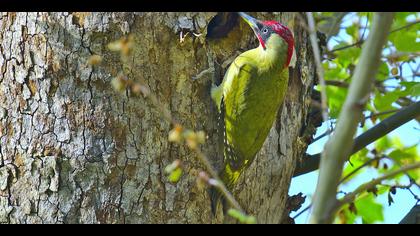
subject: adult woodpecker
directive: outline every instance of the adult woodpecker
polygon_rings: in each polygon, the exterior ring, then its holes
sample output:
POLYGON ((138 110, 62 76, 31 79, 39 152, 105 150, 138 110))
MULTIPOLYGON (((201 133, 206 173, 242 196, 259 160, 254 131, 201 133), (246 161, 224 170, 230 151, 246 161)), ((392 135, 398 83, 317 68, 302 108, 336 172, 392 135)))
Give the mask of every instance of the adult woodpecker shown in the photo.
MULTIPOLYGON (((265 141, 276 117, 277 112, 284 99, 288 84, 288 67, 294 64, 294 38, 292 32, 284 25, 275 21, 259 21, 244 13, 238 14, 250 25, 259 41, 259 46, 240 55, 232 62, 226 73, 222 82, 219 86, 212 86, 211 95, 219 110, 219 133, 223 134, 223 143, 224 167, 219 174, 221 179, 229 190, 232 190, 242 172, 250 165, 265 141)), ((215 188, 211 188, 210 192, 212 213, 216 213, 218 200, 222 197, 223 211, 227 210, 225 200, 215 188)))

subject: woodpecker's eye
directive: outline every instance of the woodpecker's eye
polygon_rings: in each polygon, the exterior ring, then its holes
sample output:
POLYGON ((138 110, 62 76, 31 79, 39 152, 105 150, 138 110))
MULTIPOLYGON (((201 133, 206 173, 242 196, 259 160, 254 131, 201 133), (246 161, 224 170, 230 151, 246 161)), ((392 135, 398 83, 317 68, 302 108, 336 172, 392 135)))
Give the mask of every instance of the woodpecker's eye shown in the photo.
POLYGON ((265 28, 261 31, 265 34, 269 33, 268 32, 268 29, 266 28, 265 28))

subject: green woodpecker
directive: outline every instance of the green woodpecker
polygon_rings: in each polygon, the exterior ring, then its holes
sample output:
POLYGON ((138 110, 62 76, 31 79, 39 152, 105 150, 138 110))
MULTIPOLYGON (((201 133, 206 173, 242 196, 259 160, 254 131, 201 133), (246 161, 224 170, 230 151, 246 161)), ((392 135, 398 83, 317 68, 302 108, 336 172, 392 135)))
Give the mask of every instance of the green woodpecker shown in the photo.
MULTIPOLYGON (((259 21, 244 13, 239 13, 242 18, 250 25, 259 41, 259 47, 245 52, 238 56, 231 64, 226 73, 222 82, 219 86, 212 86, 211 95, 219 110, 219 133, 223 134, 224 167, 219 174, 221 179, 229 190, 232 190, 240 175, 252 162, 265 141, 276 117, 277 112, 284 99, 288 84, 289 73, 287 67, 294 65, 294 38, 292 32, 285 26, 275 21, 259 21)), ((223 211, 227 210, 225 200, 218 191, 213 187, 210 191, 212 213, 216 213, 218 200, 222 197, 223 211)))

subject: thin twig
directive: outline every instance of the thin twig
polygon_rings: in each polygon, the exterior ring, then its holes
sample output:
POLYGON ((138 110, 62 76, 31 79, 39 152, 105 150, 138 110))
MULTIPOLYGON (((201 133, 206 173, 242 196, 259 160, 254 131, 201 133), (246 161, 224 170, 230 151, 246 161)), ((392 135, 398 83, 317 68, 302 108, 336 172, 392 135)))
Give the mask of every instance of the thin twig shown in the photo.
MULTIPOLYGON (((420 102, 416 102, 402 109, 395 114, 385 119, 354 139, 354 144, 352 149, 351 154, 353 154, 359 151, 364 147, 384 136, 399 127, 411 120, 414 119, 420 115, 420 102)), ((293 177, 308 173, 318 169, 321 157, 321 153, 310 155, 307 154, 303 161, 298 163, 295 169, 293 177)))
POLYGON ((326 41, 328 42, 331 38, 334 35, 332 35, 337 28, 341 23, 343 18, 349 13, 347 12, 340 12, 342 13, 337 13, 337 15, 335 15, 333 23, 329 28, 329 31, 326 33, 327 37, 326 41))
MULTIPOLYGON (((231 193, 227 189, 223 182, 219 177, 217 173, 209 161, 207 157, 198 147, 194 148, 189 147, 197 154, 199 160, 204 164, 211 177, 217 181, 214 186, 220 190, 224 196, 232 206, 241 212, 245 213, 238 202, 235 199, 231 193)), ((163 118, 174 126, 179 125, 179 123, 175 120, 173 118, 169 109, 166 108, 159 100, 156 95, 150 92, 150 88, 144 83, 146 82, 140 79, 139 85, 143 87, 137 90, 137 95, 140 95, 140 91, 144 96, 149 98, 154 107, 158 109, 159 113, 163 118)), ((134 84, 130 87, 132 88, 137 84, 134 84)))
POLYGON ((411 193, 413 197, 418 201, 420 201, 420 197, 411 190, 411 188, 406 188, 410 193, 410 195, 411 193))
MULTIPOLYGON (((363 44, 366 41, 362 39, 364 38, 362 37, 361 39, 356 42, 352 44, 341 47, 328 51, 327 55, 328 54, 338 51, 350 48, 355 46, 359 46, 363 44)), ((408 28, 416 24, 420 23, 420 20, 416 20, 416 21, 408 23, 407 25, 400 27, 390 31, 389 34, 391 34, 401 30, 404 29, 408 28)))
POLYGON ((349 83, 346 82, 341 80, 326 80, 326 84, 331 86, 335 86, 344 88, 348 88, 349 87, 349 83))
POLYGON ((363 44, 365 40, 364 37, 365 33, 367 29, 367 25, 369 21, 369 12, 367 15, 367 18, 365 26, 363 30, 362 35, 357 42, 354 43, 350 45, 348 45, 334 49, 329 51, 328 54, 338 51, 353 47, 355 46, 359 46, 363 44))
POLYGON ((369 18, 369 11, 366 16, 367 19, 366 20, 365 26, 363 30, 362 34, 359 40, 359 41, 363 40, 364 42, 364 37, 368 27, 366 26, 368 26, 369 18))
POLYGON ((316 65, 316 69, 321 89, 321 104, 323 120, 325 123, 328 119, 328 109, 327 102, 326 85, 324 77, 324 72, 321 61, 321 56, 320 51, 317 40, 316 31, 315 20, 314 20, 312 12, 308 12, 306 13, 308 20, 308 24, 311 43, 314 55, 314 57, 316 65))
POLYGON ((364 184, 360 186, 355 190, 344 197, 338 201, 337 208, 343 205, 344 204, 352 202, 357 195, 369 189, 370 189, 379 184, 384 180, 391 178, 399 174, 418 168, 420 168, 420 162, 405 166, 400 169, 393 171, 382 176, 378 178, 364 184))
POLYGON ((420 23, 420 20, 418 19, 414 21, 409 23, 408 24, 392 30, 391 29, 390 34, 391 34, 398 31, 408 28, 416 24, 420 23))
POLYGON ((326 136, 327 136, 333 132, 335 130, 331 128, 330 128, 328 129, 322 134, 312 140, 311 144, 314 143, 323 138, 326 136))
MULTIPOLYGON (((326 80, 326 85, 340 87, 344 88, 348 88, 350 84, 347 82, 345 81, 349 79, 344 79, 346 80, 326 80)), ((388 80, 395 79, 400 79, 404 78, 398 75, 396 76, 392 76, 387 78, 380 81, 375 81, 375 87, 379 88, 377 89, 384 88, 386 87, 383 84, 383 82, 388 80)), ((385 93, 388 91, 379 90, 381 91, 379 92, 385 93)), ((405 77, 409 77, 413 75, 409 75, 405 77)), ((389 87, 388 85, 387 87, 389 87)))
POLYGON ((311 204, 309 205, 294 216, 293 219, 295 219, 305 212, 310 209, 312 205, 311 204))
POLYGON ((420 200, 420 197, 411 190, 411 188, 413 185, 416 186, 415 183, 416 182, 410 182, 410 184, 406 185, 397 185, 399 184, 395 185, 383 184, 382 183, 378 185, 385 186, 390 188, 394 187, 395 188, 406 190, 408 190, 413 197, 416 201, 420 200))
MULTIPOLYGON (((404 174, 409 178, 410 182, 416 186, 420 189, 420 185, 419 184, 418 185, 416 181, 409 173, 405 172, 404 174)), ((403 165, 401 164, 399 160, 394 159, 388 156, 383 156, 388 159, 397 165, 398 165, 401 169, 403 165)))
POLYGON ((368 116, 365 117, 365 119, 369 119, 373 117, 375 117, 375 118, 380 116, 389 114, 397 112, 401 110, 402 109, 392 109, 394 110, 382 111, 384 112, 373 113, 368 116))
POLYGON ((342 50, 356 46, 361 45, 364 43, 364 39, 363 41, 362 39, 352 44, 344 46, 328 51, 328 54, 334 53, 334 52, 342 50))
POLYGON ((197 155, 200 160, 206 167, 210 174, 217 182, 215 186, 215 187, 219 189, 230 204, 236 209, 243 213, 245 213, 245 212, 241 207, 240 205, 226 187, 223 182, 219 177, 206 156, 198 149, 193 150, 195 151, 197 155))
MULTIPOLYGON (((409 188, 414 185, 420 188, 416 182, 412 180, 411 176, 409 175, 408 175, 407 171, 411 169, 405 169, 408 167, 401 167, 401 168, 397 174, 402 173, 406 174, 410 180, 410 185, 406 186, 395 186, 395 187, 403 189, 407 189, 413 196, 416 200, 420 200, 419 196, 413 193, 411 189, 409 188)), ((376 157, 366 162, 354 170, 346 176, 341 179, 339 183, 342 183, 351 176, 353 175, 361 169, 369 165, 374 161, 376 161, 384 158, 387 156, 383 156, 379 157, 376 157)), ((312 204, 309 205, 294 216, 293 219, 295 219, 305 212, 309 210, 311 208, 312 204)), ((392 176, 388 176, 387 178, 392 178, 392 176)), ((384 186, 386 185, 382 184, 380 184, 384 186)), ((384 178, 385 176, 381 177, 384 178)), ((389 175, 393 173, 388 174, 389 175)))
MULTIPOLYGON (((404 97, 399 97, 397 101, 395 101, 397 104, 403 107, 407 107, 412 105, 418 102, 413 102, 410 98, 404 97)), ((383 85, 379 84, 375 84, 375 88, 380 92, 384 94, 387 94, 389 92, 383 85)), ((418 121, 419 123, 420 121, 420 117, 418 116, 413 118, 418 121)))
POLYGON ((366 162, 364 163, 360 166, 355 169, 350 173, 341 179, 339 183, 341 184, 342 183, 361 169, 371 164, 372 162, 377 161, 378 161, 384 157, 380 156, 378 157, 377 157, 370 159, 366 162))

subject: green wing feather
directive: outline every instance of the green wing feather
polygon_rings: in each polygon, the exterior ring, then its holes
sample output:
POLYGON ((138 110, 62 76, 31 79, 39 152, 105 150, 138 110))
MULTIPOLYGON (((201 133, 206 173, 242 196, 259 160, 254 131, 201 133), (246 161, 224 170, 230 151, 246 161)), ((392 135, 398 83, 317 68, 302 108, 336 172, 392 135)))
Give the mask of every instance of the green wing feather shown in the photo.
MULTIPOLYGON (((246 167, 250 165, 258 152, 261 148, 274 122, 278 110, 284 98, 288 82, 288 70, 284 68, 282 63, 272 63, 261 61, 257 54, 257 50, 250 50, 238 56, 228 69, 221 85, 217 87, 212 87, 211 94, 213 99, 217 105, 219 110, 219 137, 223 138, 224 168, 220 173, 220 177, 228 189, 232 190, 240 175, 246 167)), ((212 195, 212 210, 215 210, 220 194, 213 190, 212 195)))
MULTIPOLYGON (((242 118, 247 118, 242 116, 247 109, 247 100, 249 98, 252 79, 256 79, 258 74, 258 69, 255 65, 257 64, 252 55, 253 49, 238 56, 230 66, 226 73, 221 85, 217 87, 212 87, 212 97, 218 107, 220 114, 219 114, 221 122, 219 126, 220 134, 220 138, 223 139, 225 169, 221 174, 221 178, 229 188, 234 184, 239 176, 242 168, 244 167, 248 157, 242 147, 246 146, 250 141, 236 136, 248 131, 242 127, 247 124, 247 120, 238 120, 242 118), (243 132, 239 132, 242 128, 243 132)), ((253 134, 247 134, 248 136, 253 134)))
MULTIPOLYGON (((256 69, 253 65, 247 64, 243 55, 236 58, 227 71, 223 80, 219 86, 212 86, 211 92, 211 96, 218 108, 219 113, 218 116, 218 131, 220 143, 219 142, 220 147, 224 154, 224 168, 220 173, 220 177, 229 190, 240 175, 239 171, 237 169, 234 174, 232 171, 227 171, 234 162, 235 150, 227 145, 227 139, 226 124, 230 124, 230 122, 225 122, 230 119, 230 115, 226 116, 226 111, 232 114, 232 108, 236 109, 234 104, 241 100, 241 95, 240 91, 245 91, 244 87, 251 77, 255 75, 256 69), (226 104, 230 108, 226 110, 226 104)), ((212 187, 209 191, 211 199, 211 208, 214 215, 215 215, 218 201, 222 199, 223 211, 225 214, 227 210, 226 201, 221 194, 216 188, 212 187)))

